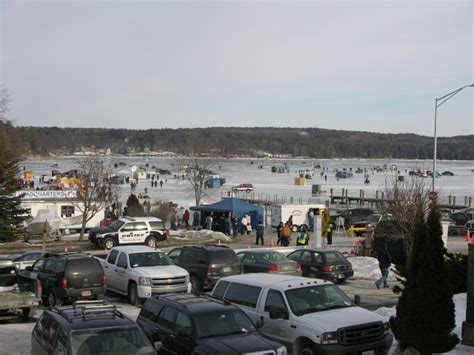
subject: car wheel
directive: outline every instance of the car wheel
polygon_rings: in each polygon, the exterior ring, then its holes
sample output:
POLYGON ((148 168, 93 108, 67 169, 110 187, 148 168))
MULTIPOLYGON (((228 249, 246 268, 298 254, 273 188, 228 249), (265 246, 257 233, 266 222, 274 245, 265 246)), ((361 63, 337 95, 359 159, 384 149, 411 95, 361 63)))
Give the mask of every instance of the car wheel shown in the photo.
POLYGON ((200 280, 197 276, 193 275, 192 275, 190 279, 191 285, 191 292, 194 293, 198 293, 202 291, 202 284, 200 280))
POLYGON ((112 238, 106 238, 103 243, 104 247, 109 250, 114 247, 116 243, 115 244, 115 240, 112 238))
POLYGON ((158 242, 156 238, 152 236, 151 236, 147 238, 145 244, 150 247, 152 248, 156 248, 158 242))
POLYGON ((246 192, 246 193, 250 193, 251 190, 247 189, 246 192))
POLYGON ((47 296, 47 305, 52 307, 55 306, 61 306, 63 302, 62 301, 61 299, 57 297, 56 293, 53 289, 49 289, 47 296))
POLYGON ((298 226, 297 225, 293 225, 292 228, 292 232, 297 232, 298 230, 298 226))
POLYGON ((139 306, 142 302, 138 295, 137 286, 135 283, 131 283, 128 288, 128 295, 129 303, 135 306, 139 306))

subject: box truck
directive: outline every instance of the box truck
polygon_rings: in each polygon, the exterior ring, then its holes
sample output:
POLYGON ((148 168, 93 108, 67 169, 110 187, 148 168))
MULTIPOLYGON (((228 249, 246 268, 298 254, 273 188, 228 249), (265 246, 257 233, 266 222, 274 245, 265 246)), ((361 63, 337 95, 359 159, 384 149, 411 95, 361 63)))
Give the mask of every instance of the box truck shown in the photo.
POLYGON ((293 224, 292 228, 294 232, 298 231, 303 227, 307 230, 312 230, 312 220, 310 223, 309 213, 311 209, 315 215, 319 215, 319 210, 326 208, 324 204, 276 204, 271 206, 271 226, 277 228, 280 222, 286 223, 291 216, 293 216, 292 220, 293 224))

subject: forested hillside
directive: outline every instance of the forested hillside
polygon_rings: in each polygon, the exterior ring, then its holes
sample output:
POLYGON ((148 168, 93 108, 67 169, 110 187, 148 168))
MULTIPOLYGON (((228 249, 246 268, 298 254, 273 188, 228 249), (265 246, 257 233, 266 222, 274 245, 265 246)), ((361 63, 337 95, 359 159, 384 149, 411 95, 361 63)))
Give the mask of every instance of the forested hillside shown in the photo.
MULTIPOLYGON (((124 154, 132 152, 157 151, 169 151, 179 154, 202 154, 224 156, 261 156, 266 154, 300 156, 316 158, 366 158, 433 159, 433 137, 410 134, 388 134, 308 128, 225 128, 221 127, 186 129, 153 129, 143 130, 47 127, 15 127, 21 139, 26 153, 36 155, 61 154, 70 154, 83 148, 110 149, 112 153, 124 154)), ((474 160, 474 135, 438 138, 438 159, 461 160, 474 160)))

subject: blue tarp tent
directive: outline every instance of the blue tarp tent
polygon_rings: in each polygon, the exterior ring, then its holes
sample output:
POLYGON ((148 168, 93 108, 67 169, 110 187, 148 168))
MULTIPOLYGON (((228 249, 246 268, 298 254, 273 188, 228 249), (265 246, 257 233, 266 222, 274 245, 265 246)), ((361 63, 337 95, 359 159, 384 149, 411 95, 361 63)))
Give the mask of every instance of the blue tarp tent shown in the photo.
POLYGON ((240 199, 234 198, 225 198, 219 202, 209 205, 201 206, 194 208, 201 212, 201 223, 204 227, 206 217, 212 212, 214 216, 215 228, 213 226, 213 230, 221 231, 220 224, 222 218, 222 224, 226 214, 230 212, 231 213, 238 218, 239 222, 245 214, 248 214, 251 218, 252 229, 256 229, 257 225, 260 220, 263 224, 263 209, 252 204, 250 204, 240 199))

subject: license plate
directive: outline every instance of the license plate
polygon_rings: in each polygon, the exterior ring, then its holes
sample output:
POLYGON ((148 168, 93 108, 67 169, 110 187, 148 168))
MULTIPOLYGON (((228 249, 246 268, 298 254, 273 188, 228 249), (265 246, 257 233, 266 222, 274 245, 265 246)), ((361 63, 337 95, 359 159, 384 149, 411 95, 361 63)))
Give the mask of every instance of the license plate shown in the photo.
MULTIPOLYGON (((339 279, 344 279, 344 274, 338 274, 337 277, 339 279)), ((365 355, 367 354, 362 354, 365 355)), ((368 353, 367 355, 369 355, 368 353)), ((372 352, 373 354, 373 351, 372 352)))
POLYGON ((82 291, 82 296, 85 296, 83 297, 87 296, 91 296, 91 294, 92 294, 90 290, 88 291, 82 291))
POLYGON ((362 351, 361 355, 375 355, 375 354, 374 350, 369 350, 365 351, 362 351))
POLYGON ((224 267, 223 269, 222 267, 222 272, 230 272, 231 271, 231 267, 224 267))

